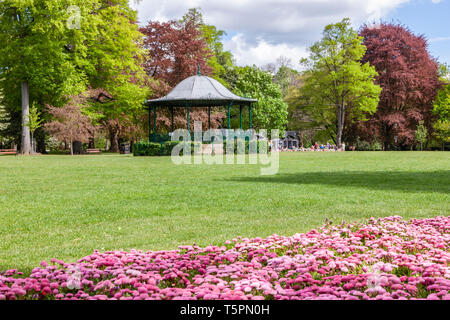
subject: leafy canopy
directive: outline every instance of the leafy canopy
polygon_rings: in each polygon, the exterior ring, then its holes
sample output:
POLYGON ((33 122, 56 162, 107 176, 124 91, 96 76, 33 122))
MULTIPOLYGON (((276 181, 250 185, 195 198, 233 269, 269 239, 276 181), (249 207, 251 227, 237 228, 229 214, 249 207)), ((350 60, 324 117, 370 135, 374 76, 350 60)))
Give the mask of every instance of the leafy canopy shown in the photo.
POLYGON ((306 69, 305 74, 305 83, 302 90, 305 106, 313 111, 313 116, 318 119, 322 118, 327 123, 337 122, 336 129, 339 145, 346 113, 353 119, 364 120, 367 114, 371 114, 375 112, 379 101, 380 87, 374 83, 377 73, 373 67, 368 63, 363 64, 360 62, 366 52, 366 48, 362 43, 362 39, 351 26, 349 19, 344 19, 339 23, 326 26, 321 40, 315 43, 310 49, 310 58, 301 60, 306 69))
POLYGON ((240 96, 249 97, 259 100, 253 107, 252 121, 256 129, 279 129, 281 133, 283 133, 287 124, 288 106, 283 100, 282 94, 279 86, 272 82, 272 75, 259 69, 255 66, 251 67, 247 66, 248 67, 236 67, 237 79, 235 84, 234 93, 240 96))

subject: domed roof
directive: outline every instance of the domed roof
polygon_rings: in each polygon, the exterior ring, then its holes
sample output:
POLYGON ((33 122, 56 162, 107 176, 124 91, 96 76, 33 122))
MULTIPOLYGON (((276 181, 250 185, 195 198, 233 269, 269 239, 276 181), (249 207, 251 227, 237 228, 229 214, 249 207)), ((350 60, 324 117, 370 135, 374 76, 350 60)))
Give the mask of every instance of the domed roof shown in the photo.
POLYGON ((258 100, 240 97, 232 93, 219 82, 216 80, 206 76, 196 75, 188 78, 179 83, 167 96, 157 99, 147 101, 146 105, 157 106, 174 106, 185 107, 187 103, 192 107, 209 106, 223 106, 231 103, 239 105, 255 103, 258 100))

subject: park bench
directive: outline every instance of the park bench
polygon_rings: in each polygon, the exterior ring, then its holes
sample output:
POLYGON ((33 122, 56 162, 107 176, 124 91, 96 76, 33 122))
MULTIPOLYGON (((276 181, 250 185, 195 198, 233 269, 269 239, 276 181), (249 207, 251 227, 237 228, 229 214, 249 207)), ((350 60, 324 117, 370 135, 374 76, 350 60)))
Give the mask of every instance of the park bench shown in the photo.
POLYGON ((13 149, 0 149, 0 155, 18 155, 17 150, 13 149))
POLYGON ((100 154, 101 152, 101 150, 99 149, 86 149, 86 153, 89 154, 100 154))

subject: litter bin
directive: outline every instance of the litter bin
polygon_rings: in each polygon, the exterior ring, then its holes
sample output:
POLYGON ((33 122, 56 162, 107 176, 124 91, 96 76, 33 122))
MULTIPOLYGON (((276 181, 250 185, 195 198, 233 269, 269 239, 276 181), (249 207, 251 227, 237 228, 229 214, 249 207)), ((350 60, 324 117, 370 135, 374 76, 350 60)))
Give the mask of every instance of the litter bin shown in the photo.
POLYGON ((130 154, 131 152, 131 147, 130 143, 122 143, 119 148, 120 154, 130 154))

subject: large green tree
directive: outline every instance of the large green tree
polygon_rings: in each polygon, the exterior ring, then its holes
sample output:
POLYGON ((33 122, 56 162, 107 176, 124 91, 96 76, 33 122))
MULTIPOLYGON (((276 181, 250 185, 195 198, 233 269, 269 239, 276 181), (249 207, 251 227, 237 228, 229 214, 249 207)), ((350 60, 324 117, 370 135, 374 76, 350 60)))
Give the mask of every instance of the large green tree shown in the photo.
POLYGON ((445 149, 445 144, 450 142, 450 80, 450 71, 448 65, 440 65, 440 71, 441 81, 446 84, 438 93, 433 108, 433 113, 437 119, 434 124, 435 136, 442 144, 443 149, 445 149))
POLYGON ((256 129, 279 129, 282 135, 286 127, 288 112, 288 106, 283 100, 282 94, 279 86, 272 81, 272 75, 259 69, 255 66, 252 67, 249 66, 245 67, 236 67, 237 78, 233 90, 235 94, 246 97, 250 97, 258 100, 253 109, 252 121, 256 129))
POLYGON ((111 143, 110 150, 114 152, 118 152, 121 124, 139 120, 144 114, 143 103, 149 93, 146 87, 147 79, 142 65, 144 52, 141 45, 144 37, 139 31, 137 23, 137 12, 131 9, 127 0, 103 0, 98 3, 95 13, 94 23, 97 33, 96 37, 90 37, 87 43, 88 49, 85 69, 88 76, 90 87, 94 89, 102 89, 90 91, 93 97, 90 112, 98 115, 91 115, 108 130, 111 143))
POLYGON ((47 103, 58 105, 62 104, 65 95, 81 90, 84 84, 83 74, 76 71, 87 52, 84 42, 90 28, 86 21, 76 21, 71 29, 68 25, 72 18, 77 19, 78 15, 91 10, 93 1, 69 0, 2 0, 0 5, 0 87, 3 93, 2 102, 15 121, 22 119, 22 126, 21 153, 28 155, 31 151, 31 146, 29 130, 25 124, 28 118, 29 106, 33 102, 42 107, 47 103), (75 11, 68 9, 71 4, 77 6, 75 11))
MULTIPOLYGON (((67 97, 79 94, 89 88, 102 88, 108 92, 111 98, 107 104, 94 103, 91 111, 98 113, 105 119, 116 119, 140 109, 145 96, 145 91, 142 87, 143 72, 139 60, 141 53, 139 43, 141 35, 136 24, 136 12, 130 8, 127 0, 6 0, 0 2, 0 87, 3 93, 3 102, 14 123, 22 117, 22 153, 27 154, 31 151, 29 130, 25 124, 31 103, 37 105, 42 112, 47 104, 61 108, 67 101, 67 97)), ((20 126, 12 123, 13 129, 20 126)))
POLYGON ((314 109, 314 116, 333 120, 336 125, 336 144, 341 146, 343 130, 346 120, 346 113, 353 119, 363 120, 367 114, 373 114, 376 110, 381 90, 374 82, 377 72, 369 63, 362 64, 360 61, 367 50, 362 43, 363 40, 352 27, 349 19, 345 19, 336 24, 331 24, 325 27, 322 40, 315 43, 310 49, 310 58, 302 60, 302 64, 307 68, 305 72, 305 84, 302 90, 305 105, 314 109))

